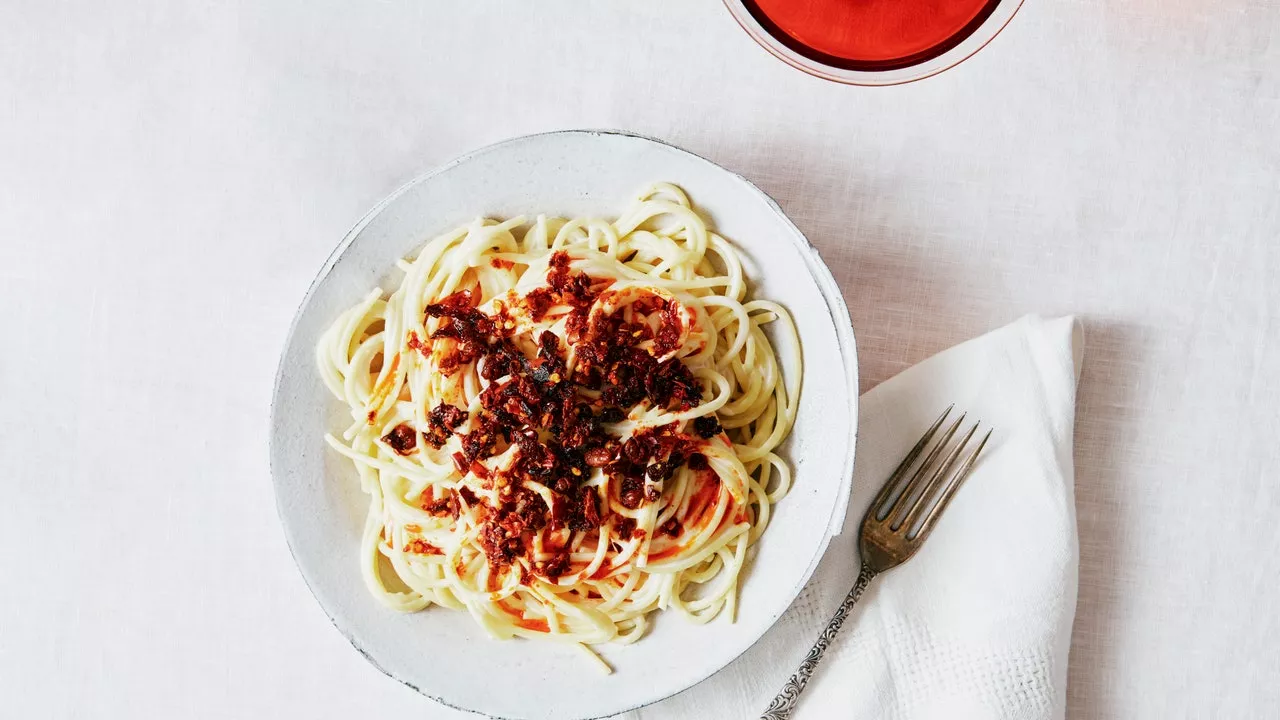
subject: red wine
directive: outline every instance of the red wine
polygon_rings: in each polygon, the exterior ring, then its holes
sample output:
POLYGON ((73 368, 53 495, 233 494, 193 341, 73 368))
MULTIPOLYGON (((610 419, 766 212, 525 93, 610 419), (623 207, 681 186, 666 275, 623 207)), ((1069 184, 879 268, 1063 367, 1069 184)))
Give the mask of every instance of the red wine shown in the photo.
POLYGON ((909 67, 937 57, 959 45, 988 19, 1002 0, 743 0, 748 12, 776 39, 797 53, 831 67, 859 71, 883 71, 909 67))

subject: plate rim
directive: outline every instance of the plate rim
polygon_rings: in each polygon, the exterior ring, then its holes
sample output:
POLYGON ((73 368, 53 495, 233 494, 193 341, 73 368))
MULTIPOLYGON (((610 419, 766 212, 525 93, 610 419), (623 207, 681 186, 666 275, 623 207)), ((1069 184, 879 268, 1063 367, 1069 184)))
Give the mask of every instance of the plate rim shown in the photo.
POLYGON ((860 399, 856 340, 850 315, 839 286, 819 251, 770 195, 746 177, 703 156, 660 139, 627 130, 582 128, 554 130, 511 137, 470 150, 411 178, 377 202, 354 223, 326 258, 297 305, 282 343, 273 382, 268 423, 268 462, 278 521, 292 560, 308 591, 329 621, 357 652, 381 673, 433 701, 452 709, 498 720, 515 720, 456 705, 440 696, 432 694, 387 669, 333 616, 317 594, 295 551, 293 538, 284 516, 277 463, 277 437, 278 409, 285 372, 285 361, 304 312, 318 288, 364 229, 389 205, 413 187, 476 157, 508 145, 551 136, 614 136, 648 142, 711 166, 743 184, 763 200, 769 208, 791 231, 788 238, 801 252, 805 264, 816 283, 835 331, 850 396, 848 412, 852 432, 842 467, 842 484, 829 518, 827 531, 785 605, 769 618, 765 629, 738 653, 712 672, 688 686, 607 715, 583 717, 576 720, 598 720, 653 705, 695 688, 723 671, 743 656, 771 631, 804 590, 830 546, 833 537, 842 533, 852 489, 857 440, 860 399))

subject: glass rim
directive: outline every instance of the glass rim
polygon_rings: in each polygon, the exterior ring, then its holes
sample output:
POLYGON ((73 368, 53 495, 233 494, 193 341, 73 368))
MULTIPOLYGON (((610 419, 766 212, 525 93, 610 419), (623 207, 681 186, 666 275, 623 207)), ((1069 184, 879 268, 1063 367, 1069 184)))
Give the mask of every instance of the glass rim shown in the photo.
POLYGON ((723 0, 725 6, 738 25, 759 45, 779 60, 814 77, 848 85, 871 86, 892 86, 917 81, 939 74, 967 60, 996 38, 1018 12, 1024 0, 1002 0, 985 20, 969 35, 953 47, 934 57, 909 66, 883 70, 855 70, 839 68, 826 64, 795 51, 766 30, 747 8, 743 0, 723 0))

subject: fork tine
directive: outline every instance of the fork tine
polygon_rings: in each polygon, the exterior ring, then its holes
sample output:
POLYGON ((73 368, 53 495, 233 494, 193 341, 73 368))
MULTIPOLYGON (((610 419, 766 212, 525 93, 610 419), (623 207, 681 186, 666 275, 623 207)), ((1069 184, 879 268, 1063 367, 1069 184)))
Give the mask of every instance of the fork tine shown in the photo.
POLYGON ((916 500, 905 516, 900 525, 892 525, 891 529, 896 530, 902 527, 908 536, 921 515, 932 506, 936 490, 942 485, 949 476, 958 459, 979 427, 979 423, 975 423, 962 437, 934 471, 916 500))
MULTIPOLYGON (((867 515, 867 519, 874 517, 881 520, 884 516, 879 513, 881 508, 889 499, 895 487, 927 445, 954 407, 953 403, 939 416, 906 456, 883 486, 875 499, 869 507, 867 515)), ((884 515, 888 514, 887 508, 884 515)))
POLYGON ((991 436, 992 431, 988 430, 976 449, 966 458, 964 462, 951 478, 941 492, 937 500, 925 517, 913 542, 917 543, 922 542, 930 533, 942 512, 954 496, 961 485, 970 473, 975 463, 991 436))
POLYGON ((909 508, 917 491, 931 471, 938 456, 949 443, 967 415, 963 414, 950 425, 941 438, 925 458, 886 516, 891 524, 891 529, 895 529, 900 523, 899 516, 903 515, 909 508))

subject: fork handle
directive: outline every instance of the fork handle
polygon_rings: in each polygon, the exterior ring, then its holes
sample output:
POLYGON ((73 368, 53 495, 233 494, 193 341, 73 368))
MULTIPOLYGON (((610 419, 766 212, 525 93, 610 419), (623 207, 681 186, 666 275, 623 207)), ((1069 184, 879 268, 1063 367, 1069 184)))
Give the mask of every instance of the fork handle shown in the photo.
POLYGON ((838 633, 853 607, 877 572, 863 562, 855 583, 821 634, 797 669, 761 716, 759 720, 787 720, 795 709, 800 694, 806 686, 814 670, 822 659, 825 652, 838 633))

